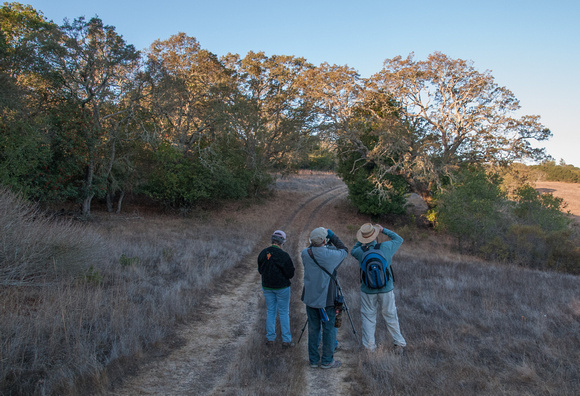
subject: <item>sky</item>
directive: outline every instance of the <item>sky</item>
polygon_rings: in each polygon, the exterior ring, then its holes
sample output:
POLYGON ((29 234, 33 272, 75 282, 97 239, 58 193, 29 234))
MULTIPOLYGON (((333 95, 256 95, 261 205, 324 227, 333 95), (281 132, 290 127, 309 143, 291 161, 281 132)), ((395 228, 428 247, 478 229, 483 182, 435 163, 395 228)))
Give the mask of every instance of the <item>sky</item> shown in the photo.
POLYGON ((295 0, 291 1, 257 0, 22 0, 57 24, 83 16, 87 18, 98 16, 107 25, 112 25, 123 38, 139 50, 148 48, 152 42, 182 32, 197 39, 201 47, 219 56, 233 53, 244 56, 250 51, 263 51, 267 55, 291 55, 303 57, 315 65, 323 63, 346 65, 357 70, 362 77, 369 77, 382 69, 385 60, 414 53, 415 60, 425 60, 429 54, 439 51, 454 59, 472 60, 475 69, 481 72, 489 70, 498 85, 508 88, 520 102, 522 108, 517 115, 540 115, 542 124, 552 131, 553 137, 547 142, 537 143, 535 147, 543 147, 556 161, 580 167, 580 128, 577 120, 580 108, 580 0, 358 0, 295 0))

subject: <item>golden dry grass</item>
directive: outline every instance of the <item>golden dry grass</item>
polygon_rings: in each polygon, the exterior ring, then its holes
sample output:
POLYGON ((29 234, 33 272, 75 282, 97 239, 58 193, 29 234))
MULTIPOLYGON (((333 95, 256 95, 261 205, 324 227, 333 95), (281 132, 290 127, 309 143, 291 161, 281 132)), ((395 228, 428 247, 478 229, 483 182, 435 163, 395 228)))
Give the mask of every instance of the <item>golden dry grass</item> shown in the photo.
POLYGON ((580 222, 580 184, 576 183, 553 182, 549 181, 536 181, 536 189, 543 193, 551 193, 556 197, 562 198, 567 204, 565 210, 570 212, 576 220, 580 222))

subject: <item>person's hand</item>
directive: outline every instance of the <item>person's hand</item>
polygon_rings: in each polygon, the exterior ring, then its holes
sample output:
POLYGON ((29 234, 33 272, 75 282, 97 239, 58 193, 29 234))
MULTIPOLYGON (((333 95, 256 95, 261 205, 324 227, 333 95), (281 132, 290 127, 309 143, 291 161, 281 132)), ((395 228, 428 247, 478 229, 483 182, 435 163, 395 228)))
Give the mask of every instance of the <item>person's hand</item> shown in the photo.
POLYGON ((379 228, 379 232, 382 233, 384 229, 384 227, 379 224, 377 224, 378 228, 379 228))

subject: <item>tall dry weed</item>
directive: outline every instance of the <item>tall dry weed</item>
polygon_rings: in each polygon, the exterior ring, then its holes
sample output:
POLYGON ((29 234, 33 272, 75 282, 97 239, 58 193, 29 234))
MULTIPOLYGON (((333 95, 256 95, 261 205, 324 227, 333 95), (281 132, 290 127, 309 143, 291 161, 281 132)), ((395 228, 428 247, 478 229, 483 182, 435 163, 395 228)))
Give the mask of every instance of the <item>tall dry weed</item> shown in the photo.
POLYGON ((398 281, 395 287, 401 328, 409 344, 406 355, 402 357, 394 356, 389 348, 390 338, 384 328, 378 331, 383 348, 375 354, 362 354, 360 360, 360 379, 368 383, 371 394, 378 394, 385 389, 391 393, 404 395, 433 394, 459 395, 466 394, 576 394, 580 388, 579 347, 580 324, 578 315, 571 310, 580 280, 575 276, 542 272, 511 266, 499 266, 462 256, 446 254, 428 254, 419 247, 410 250, 408 245, 396 258, 398 281))
POLYGON ((0 263, 0 284, 7 285, 19 285, 51 281, 63 276, 80 275, 93 264, 103 248, 102 239, 96 234, 91 232, 85 228, 70 222, 58 221, 48 218, 36 207, 27 202, 3 188, 0 192, 0 263))
POLYGON ((115 362, 136 361, 148 349, 165 339, 170 339, 179 324, 191 318, 200 302, 215 286, 215 280, 223 276, 252 250, 260 237, 272 227, 272 221, 288 209, 270 205, 266 202, 250 205, 232 203, 212 212, 194 212, 188 217, 162 216, 112 216, 95 214, 91 221, 83 225, 55 221, 12 195, 4 194, 0 200, 2 228, 2 281, 5 285, 0 292, 0 394, 78 394, 84 390, 102 391, 124 371, 106 371, 106 367, 124 368, 115 362), (65 274, 82 276, 61 276, 65 274))
POLYGON ((77 292, 87 287, 91 266, 96 265, 104 253, 104 242, 100 236, 81 225, 48 218, 36 207, 27 203, 7 190, 1 190, 0 195, 0 297, 1 306, 0 315, 0 392, 11 394, 42 394, 53 385, 74 382, 77 377, 95 369, 95 353, 78 353, 87 351, 87 345, 94 345, 93 334, 85 332, 82 304, 92 297, 88 291, 77 292))

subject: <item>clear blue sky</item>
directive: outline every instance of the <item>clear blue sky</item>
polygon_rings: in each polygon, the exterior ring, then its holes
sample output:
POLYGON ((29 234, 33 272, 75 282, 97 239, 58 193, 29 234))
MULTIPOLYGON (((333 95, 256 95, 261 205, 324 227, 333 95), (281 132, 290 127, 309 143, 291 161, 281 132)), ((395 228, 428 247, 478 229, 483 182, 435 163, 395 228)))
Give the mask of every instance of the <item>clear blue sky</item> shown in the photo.
POLYGON ((576 0, 437 0, 297 0, 284 2, 273 0, 138 0, 33 0, 21 2, 42 11, 46 18, 60 24, 66 19, 98 16, 138 49, 144 49, 157 39, 165 39, 179 32, 195 37, 202 47, 220 56, 229 52, 244 55, 249 51, 263 51, 268 55, 300 55, 316 65, 325 62, 353 67, 365 78, 381 70, 384 59, 413 52, 418 61, 435 51, 439 51, 451 57, 474 61, 474 66, 478 71, 490 70, 497 83, 510 89, 521 102, 523 114, 540 115, 542 123, 553 131, 554 138, 542 145, 557 160, 580 167, 580 130, 577 117, 580 112, 580 2, 576 0))

